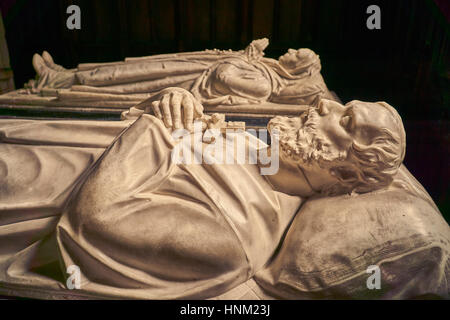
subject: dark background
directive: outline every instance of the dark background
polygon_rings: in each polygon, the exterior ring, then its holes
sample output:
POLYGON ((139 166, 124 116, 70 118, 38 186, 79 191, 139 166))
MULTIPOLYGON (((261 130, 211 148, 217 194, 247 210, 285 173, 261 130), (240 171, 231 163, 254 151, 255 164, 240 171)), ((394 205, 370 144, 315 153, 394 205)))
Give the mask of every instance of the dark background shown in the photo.
POLYGON ((449 184, 450 177, 449 108, 449 80, 450 76, 449 37, 450 0, 369 1, 329 0, 207 0, 94 0, 62 1, 40 0, 0 0, 0 8, 3 15, 11 62, 17 89, 36 75, 31 64, 32 54, 46 50, 52 54, 56 62, 66 67, 74 67, 81 62, 101 62, 121 60, 127 57, 172 52, 202 50, 206 48, 243 49, 251 40, 263 37, 269 38, 270 42, 265 55, 276 58, 290 48, 309 47, 321 56, 322 72, 329 89, 335 91, 344 103, 354 99, 370 101, 386 101, 397 108, 404 121, 407 137, 407 149, 405 164, 431 195, 448 221, 450 221, 449 184), (381 8, 381 30, 370 30, 366 28, 367 6, 375 4, 381 8), (81 30, 66 29, 67 8, 71 3, 81 7, 81 30))

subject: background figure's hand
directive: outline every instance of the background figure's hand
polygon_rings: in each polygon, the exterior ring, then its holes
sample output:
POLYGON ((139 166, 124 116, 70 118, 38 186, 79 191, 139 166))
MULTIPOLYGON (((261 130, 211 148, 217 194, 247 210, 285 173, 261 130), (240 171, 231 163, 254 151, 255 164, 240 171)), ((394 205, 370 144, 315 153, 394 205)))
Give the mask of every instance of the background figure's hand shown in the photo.
POLYGON ((253 60, 257 60, 261 59, 264 55, 264 49, 268 46, 269 42, 270 41, 266 38, 262 38, 262 39, 255 40, 253 41, 246 47, 245 52, 249 61, 253 60))
POLYGON ((203 107, 197 99, 187 90, 180 88, 168 88, 159 92, 159 94, 151 99, 150 105, 145 106, 145 110, 153 111, 154 115, 163 121, 166 127, 176 129, 184 128, 190 131, 193 131, 193 126, 194 120, 203 117, 203 107))

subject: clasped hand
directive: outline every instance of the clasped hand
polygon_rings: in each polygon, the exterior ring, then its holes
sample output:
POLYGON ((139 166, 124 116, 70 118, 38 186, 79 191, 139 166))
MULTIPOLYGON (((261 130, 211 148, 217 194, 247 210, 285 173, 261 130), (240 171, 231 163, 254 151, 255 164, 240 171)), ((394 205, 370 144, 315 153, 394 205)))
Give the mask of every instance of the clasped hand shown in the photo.
POLYGON ((168 128, 179 129, 184 128, 192 132, 194 120, 203 117, 203 107, 197 99, 186 89, 172 87, 174 88, 167 88, 159 92, 158 95, 141 103, 139 108, 148 111, 153 111, 154 115, 164 122, 165 126, 168 128))

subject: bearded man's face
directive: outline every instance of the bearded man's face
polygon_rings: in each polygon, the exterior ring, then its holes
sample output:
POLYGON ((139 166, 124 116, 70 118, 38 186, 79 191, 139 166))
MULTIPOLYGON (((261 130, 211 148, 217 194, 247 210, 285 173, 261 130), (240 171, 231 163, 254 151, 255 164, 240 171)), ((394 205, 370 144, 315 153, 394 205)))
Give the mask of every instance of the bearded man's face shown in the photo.
POLYGON ((316 107, 311 107, 299 117, 275 117, 269 123, 268 128, 271 133, 276 129, 278 130, 281 152, 283 159, 296 161, 303 165, 310 165, 317 162, 322 168, 328 167, 333 162, 346 160, 351 146, 355 143, 361 146, 367 146, 380 136, 380 128, 386 128, 394 132, 399 131, 394 118, 388 110, 379 104, 359 101, 355 100, 344 105, 331 100, 321 99, 316 107))
POLYGON ((296 162, 303 166, 310 166, 316 163, 323 168, 332 162, 338 160, 344 160, 347 154, 345 150, 340 150, 325 136, 318 130, 318 124, 320 117, 315 107, 311 107, 300 116, 291 118, 287 117, 277 116, 270 121, 268 127, 270 133, 273 137, 277 129, 281 152, 281 156, 284 160, 296 162))

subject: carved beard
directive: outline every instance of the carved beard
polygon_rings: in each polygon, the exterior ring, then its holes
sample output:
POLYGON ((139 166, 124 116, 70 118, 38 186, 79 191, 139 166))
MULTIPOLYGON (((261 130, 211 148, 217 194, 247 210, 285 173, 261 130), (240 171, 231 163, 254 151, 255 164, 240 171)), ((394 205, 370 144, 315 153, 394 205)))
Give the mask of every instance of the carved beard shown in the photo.
POLYGON ((290 118, 278 116, 274 118, 269 122, 268 127, 269 131, 274 139, 274 134, 273 130, 278 130, 281 155, 285 159, 294 161, 304 166, 310 166, 317 162, 321 168, 327 168, 334 160, 344 160, 346 157, 346 152, 339 154, 339 151, 334 147, 332 143, 317 130, 317 126, 319 115, 314 107, 310 107, 306 112, 299 117, 290 118))

